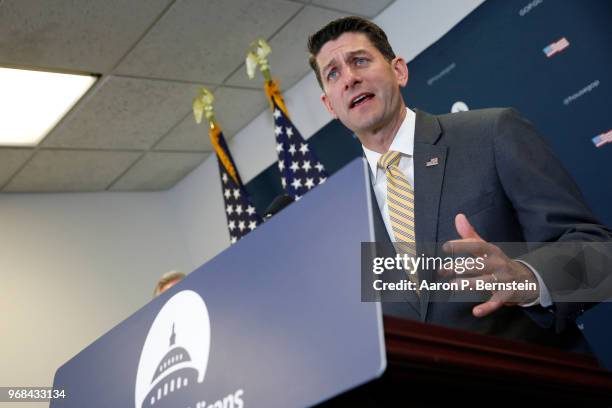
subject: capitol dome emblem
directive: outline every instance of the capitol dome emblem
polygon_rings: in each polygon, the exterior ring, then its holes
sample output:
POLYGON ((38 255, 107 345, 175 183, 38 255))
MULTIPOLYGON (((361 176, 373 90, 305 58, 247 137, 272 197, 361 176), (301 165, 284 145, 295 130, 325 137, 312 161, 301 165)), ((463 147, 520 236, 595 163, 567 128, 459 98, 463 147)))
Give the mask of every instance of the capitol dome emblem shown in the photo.
POLYGON ((136 378, 135 393, 135 408, 187 408, 191 393, 189 389, 204 380, 209 357, 211 332, 208 310, 204 301, 195 291, 185 290, 176 294, 167 301, 161 309, 153 322, 145 340, 140 357, 136 378))

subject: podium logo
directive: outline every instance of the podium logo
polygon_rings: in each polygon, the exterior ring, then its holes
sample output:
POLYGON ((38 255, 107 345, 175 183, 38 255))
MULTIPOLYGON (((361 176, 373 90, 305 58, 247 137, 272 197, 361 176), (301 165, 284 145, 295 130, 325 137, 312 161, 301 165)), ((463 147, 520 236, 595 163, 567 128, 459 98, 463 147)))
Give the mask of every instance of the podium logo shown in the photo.
POLYGON ((465 102, 461 101, 457 101, 452 105, 451 109, 451 113, 469 111, 469 108, 465 102))
POLYGON ((141 354, 136 377, 135 394, 135 408, 186 408, 194 405, 189 403, 193 396, 193 392, 190 388, 203 381, 206 372, 209 356, 211 336, 209 314, 204 301, 195 291, 185 290, 176 294, 166 302, 157 315, 147 335, 141 354))

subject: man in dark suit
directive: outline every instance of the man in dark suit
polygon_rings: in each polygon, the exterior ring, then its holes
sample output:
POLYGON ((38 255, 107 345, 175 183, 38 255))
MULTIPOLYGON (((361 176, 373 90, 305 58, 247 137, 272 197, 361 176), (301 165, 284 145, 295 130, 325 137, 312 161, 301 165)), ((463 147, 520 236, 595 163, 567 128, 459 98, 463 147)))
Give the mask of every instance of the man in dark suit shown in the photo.
MULTIPOLYGON (((422 291, 406 302, 383 304, 384 313, 492 334, 572 348, 580 341, 573 322, 585 305, 578 303, 556 303, 548 287, 554 287, 559 279, 558 263, 554 263, 555 251, 534 251, 513 259, 492 242, 533 242, 604 241, 612 239, 611 232, 597 222, 584 202, 578 188, 530 123, 512 109, 491 109, 436 116, 406 108, 400 89, 408 83, 407 61, 395 55, 383 31, 370 21, 357 17, 348 17, 331 22, 309 38, 310 63, 323 90, 322 100, 329 112, 355 133, 362 145, 371 170, 373 191, 380 211, 378 219, 385 240, 407 243, 406 251, 415 255, 425 249, 425 243, 446 242, 443 250, 486 257, 486 268, 461 276, 473 285, 479 280, 489 283, 529 282, 534 290, 491 290, 489 300, 478 302, 434 302, 435 293, 422 291)), ((419 271, 419 279, 438 279, 437 272, 419 271)))

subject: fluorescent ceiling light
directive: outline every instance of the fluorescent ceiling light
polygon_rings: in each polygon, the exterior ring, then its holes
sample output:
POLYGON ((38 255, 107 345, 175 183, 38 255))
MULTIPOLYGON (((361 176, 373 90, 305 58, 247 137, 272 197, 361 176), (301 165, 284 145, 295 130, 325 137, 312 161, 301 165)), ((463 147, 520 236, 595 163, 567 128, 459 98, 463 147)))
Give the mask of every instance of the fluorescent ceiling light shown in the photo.
POLYGON ((7 68, 0 67, 0 145, 9 146, 32 146, 37 145, 95 82, 97 77, 86 75, 78 75, 7 68))

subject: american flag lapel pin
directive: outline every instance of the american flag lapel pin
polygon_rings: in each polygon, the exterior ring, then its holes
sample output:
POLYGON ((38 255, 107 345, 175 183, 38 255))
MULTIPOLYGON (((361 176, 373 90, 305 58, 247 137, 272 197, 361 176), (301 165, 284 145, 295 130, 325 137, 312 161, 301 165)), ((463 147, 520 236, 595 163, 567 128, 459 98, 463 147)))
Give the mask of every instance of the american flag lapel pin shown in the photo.
POLYGON ((438 157, 434 157, 425 163, 426 167, 430 167, 438 165, 439 163, 438 157))

